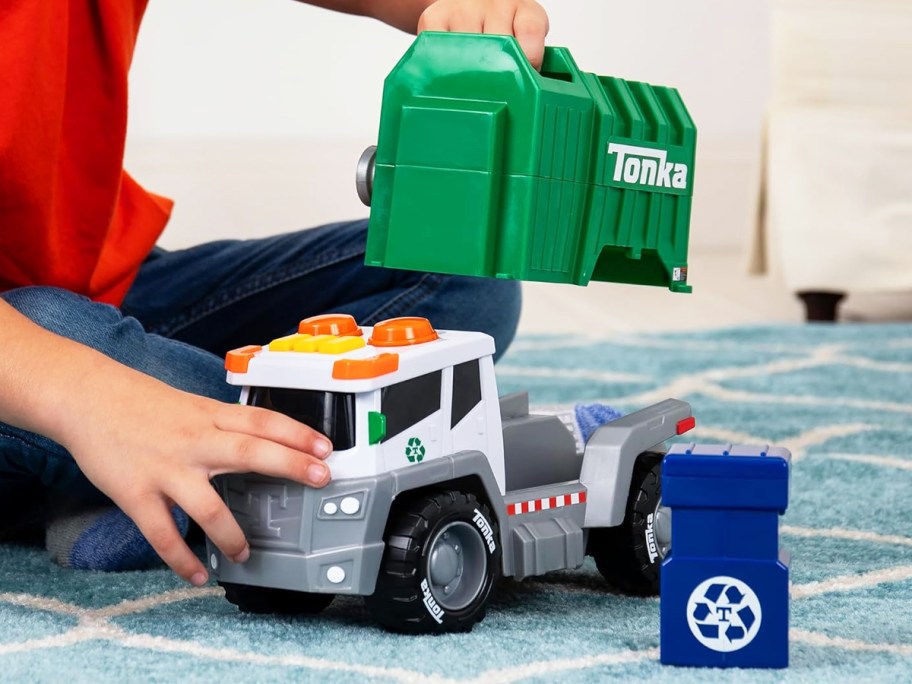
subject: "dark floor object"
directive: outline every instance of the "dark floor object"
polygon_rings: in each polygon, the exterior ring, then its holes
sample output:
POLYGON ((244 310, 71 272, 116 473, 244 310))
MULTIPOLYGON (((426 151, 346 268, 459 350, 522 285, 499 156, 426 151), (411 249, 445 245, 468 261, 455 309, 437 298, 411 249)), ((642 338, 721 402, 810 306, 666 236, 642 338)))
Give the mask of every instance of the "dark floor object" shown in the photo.
POLYGON ((47 513, 46 493, 37 479, 24 479, 7 482, 0 489, 0 544, 18 544, 32 546, 43 546, 45 541, 45 532, 47 513))
POLYGON ((224 583, 219 582, 225 590, 226 599, 245 613, 285 615, 315 615, 328 607, 335 597, 333 594, 306 593, 281 589, 224 583))
POLYGON ((846 296, 844 292, 817 291, 802 291, 797 293, 797 295, 805 305, 806 315, 806 320, 809 322, 815 321, 822 322, 835 322, 837 319, 837 313, 839 304, 846 296))

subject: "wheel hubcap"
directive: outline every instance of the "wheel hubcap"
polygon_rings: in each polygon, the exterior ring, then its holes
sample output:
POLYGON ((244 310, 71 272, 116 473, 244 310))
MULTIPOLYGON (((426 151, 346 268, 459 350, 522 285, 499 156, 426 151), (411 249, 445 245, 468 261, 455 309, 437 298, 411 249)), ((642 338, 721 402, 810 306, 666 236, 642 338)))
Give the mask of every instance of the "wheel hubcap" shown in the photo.
POLYGON ((431 591, 436 601, 445 609, 458 610, 467 606, 475 599, 484 586, 488 561, 483 540, 475 528, 464 521, 457 521, 448 524, 439 531, 432 541, 428 561, 428 573, 431 591))
POLYGON ((670 508, 663 506, 660 498, 656 507, 653 518, 653 530, 658 553, 660 559, 664 559, 669 553, 671 546, 671 517, 672 513, 670 508))

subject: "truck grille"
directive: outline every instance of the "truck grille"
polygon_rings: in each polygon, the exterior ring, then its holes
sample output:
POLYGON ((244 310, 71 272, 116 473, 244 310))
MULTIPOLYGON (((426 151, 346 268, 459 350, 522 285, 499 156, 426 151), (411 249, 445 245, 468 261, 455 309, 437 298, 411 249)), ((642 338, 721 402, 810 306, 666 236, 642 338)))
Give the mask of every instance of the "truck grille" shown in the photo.
POLYGON ((290 482, 242 476, 228 476, 222 487, 226 501, 252 546, 294 548, 300 548, 304 493, 304 486, 290 482))

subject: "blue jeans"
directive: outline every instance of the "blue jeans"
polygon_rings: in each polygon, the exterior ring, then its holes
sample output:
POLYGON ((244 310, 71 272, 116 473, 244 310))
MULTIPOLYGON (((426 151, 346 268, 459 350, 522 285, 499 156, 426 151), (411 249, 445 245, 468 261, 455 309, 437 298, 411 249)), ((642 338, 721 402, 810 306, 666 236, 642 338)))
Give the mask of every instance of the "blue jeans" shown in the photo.
MULTIPOLYGON (((412 315, 428 317, 437 328, 482 330, 493 336, 500 355, 513 339, 520 311, 520 288, 517 282, 401 271, 363 266, 367 222, 355 221, 257 240, 214 242, 179 251, 154 250, 145 261, 120 310, 53 287, 29 287, 3 292, 0 297, 41 326, 98 350, 115 359, 183 390, 228 402, 236 402, 239 389, 226 384, 222 358, 227 350, 253 343, 260 343, 296 331, 299 319, 326 312, 351 313, 358 322, 368 325, 392 317, 412 315)), ((94 502, 106 499, 83 475, 66 449, 45 437, 0 423, 0 516, 0 522, 35 499, 41 489, 57 490, 94 502)), ((79 387, 73 387, 73 401, 79 401, 79 387)))

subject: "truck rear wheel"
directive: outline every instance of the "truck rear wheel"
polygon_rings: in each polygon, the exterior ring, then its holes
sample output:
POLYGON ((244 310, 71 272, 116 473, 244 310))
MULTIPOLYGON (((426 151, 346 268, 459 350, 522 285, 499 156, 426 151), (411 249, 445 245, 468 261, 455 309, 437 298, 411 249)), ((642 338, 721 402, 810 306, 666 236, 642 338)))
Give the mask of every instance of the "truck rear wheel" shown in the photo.
POLYGON ((663 454, 655 452, 645 452, 637 458, 633 471, 630 491, 622 524, 616 527, 595 529, 590 533, 589 552, 595 560, 600 572, 608 582, 628 593, 638 595, 656 595, 659 591, 659 576, 661 564, 670 549, 671 540, 670 531, 670 509, 661 505, 661 471, 663 454))
POLYGON ((389 630, 406 633, 435 633, 469 631, 485 614, 487 601, 500 567, 501 551, 497 525, 488 508, 472 494, 455 491, 446 491, 401 501, 392 511, 385 539, 386 545, 375 592, 364 601, 376 621, 389 630))
POLYGON ((225 590, 226 599, 231 603, 237 606, 242 612, 258 614, 280 614, 285 615, 308 614, 317 614, 330 605, 334 598, 334 594, 311 593, 230 583, 219 583, 225 590))

